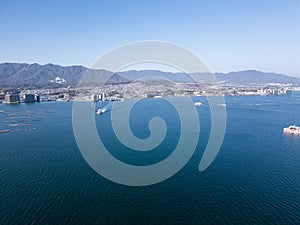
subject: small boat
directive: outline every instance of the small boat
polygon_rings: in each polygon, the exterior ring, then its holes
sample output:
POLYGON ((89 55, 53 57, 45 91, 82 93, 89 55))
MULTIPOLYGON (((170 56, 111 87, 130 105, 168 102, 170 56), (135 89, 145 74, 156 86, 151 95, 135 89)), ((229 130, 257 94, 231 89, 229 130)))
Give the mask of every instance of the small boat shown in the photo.
POLYGON ((202 104, 202 103, 198 101, 193 104, 196 106, 201 106, 202 104))
POLYGON ((283 129, 284 133, 296 135, 300 135, 300 127, 293 125, 290 126, 283 129))
POLYGON ((8 129, 6 130, 0 130, 0 133, 4 133, 9 132, 11 131, 8 129))
POLYGON ((104 111, 103 109, 98 109, 96 113, 98 115, 100 115, 105 112, 104 111))
POLYGON ((18 127, 22 125, 23 124, 9 124, 9 127, 18 127))
POLYGON ((26 129, 17 129, 16 132, 22 132, 26 131, 26 129))

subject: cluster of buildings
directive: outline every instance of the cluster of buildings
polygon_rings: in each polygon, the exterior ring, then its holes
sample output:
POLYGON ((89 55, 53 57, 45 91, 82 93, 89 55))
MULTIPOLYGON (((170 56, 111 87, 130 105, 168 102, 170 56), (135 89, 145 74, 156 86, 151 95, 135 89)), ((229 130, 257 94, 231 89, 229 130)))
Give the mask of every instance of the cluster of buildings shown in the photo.
POLYGON ((163 84, 147 85, 137 82, 133 82, 135 83, 107 85, 100 87, 60 88, 56 89, 24 90, 16 94, 11 92, 4 93, 0 93, 0 102, 11 104, 23 102, 25 103, 45 101, 90 101, 94 102, 107 100, 110 101, 118 101, 126 99, 143 98, 152 98, 174 96, 180 97, 191 96, 241 96, 260 95, 264 96, 271 95, 287 95, 292 94, 292 85, 276 84, 271 84, 264 86, 252 86, 204 85, 201 86, 195 83, 183 83, 163 84))
POLYGON ((91 95, 91 99, 89 99, 93 102, 102 101, 109 100, 107 98, 107 94, 106 93, 102 93, 100 94, 93 94, 91 95))
POLYGON ((272 85, 248 87, 224 87, 224 92, 223 92, 225 96, 271 96, 284 95, 288 95, 292 94, 293 90, 291 85, 283 85, 276 84, 272 85))
POLYGON ((66 81, 64 78, 61 78, 57 76, 54 80, 50 80, 51 83, 63 84, 67 82, 66 81))
POLYGON ((76 100, 83 101, 90 101, 95 102, 101 100, 112 100, 112 101, 125 99, 142 98, 152 98, 174 96, 178 97, 195 96, 266 96, 287 95, 292 94, 292 86, 288 85, 278 85, 256 86, 230 86, 208 85, 204 85, 200 86, 199 84, 179 83, 171 85, 143 85, 139 83, 129 83, 131 84, 113 85, 107 85, 98 89, 96 88, 87 88, 82 91, 81 95, 76 95, 76 100), (90 98, 86 97, 87 93, 90 98), (103 93, 101 94, 94 94, 96 93, 103 93))
POLYGON ((0 104, 1 102, 9 104, 24 103, 28 103, 44 101, 69 101, 73 99, 76 93, 74 88, 58 88, 56 89, 48 89, 30 90, 26 90, 20 91, 16 90, 12 90, 0 93, 0 104))
POLYGON ((3 103, 12 104, 16 104, 22 102, 27 103, 40 102, 40 97, 39 95, 29 94, 25 94, 20 96, 19 94, 7 93, 6 94, 2 95, 3 99, 3 103))
POLYGON ((284 94, 288 95, 292 94, 292 88, 277 87, 272 86, 268 86, 263 88, 259 90, 258 89, 258 93, 261 95, 280 95, 284 94))

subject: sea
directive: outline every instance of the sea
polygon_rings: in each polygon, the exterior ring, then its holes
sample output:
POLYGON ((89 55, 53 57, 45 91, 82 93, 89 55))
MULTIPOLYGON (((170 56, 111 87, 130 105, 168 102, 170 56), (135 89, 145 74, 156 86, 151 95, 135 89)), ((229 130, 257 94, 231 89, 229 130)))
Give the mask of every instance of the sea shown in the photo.
MULTIPOLYGON (((84 159, 74 137, 72 122, 72 102, 47 102, 10 105, 0 104, 0 130, 11 130, 0 134, 0 224, 184 224, 300 224, 300 136, 287 135, 283 133, 283 128, 294 124, 300 126, 300 92, 294 92, 293 95, 267 96, 237 96, 225 97, 227 118, 226 132, 220 151, 210 166, 205 171, 199 171, 198 167, 209 138, 211 130, 211 106, 205 97, 192 97, 193 102, 199 101, 203 104, 195 109, 198 114, 200 130, 199 141, 191 158, 182 169, 169 178, 153 185, 141 186, 129 186, 114 182, 98 174, 84 159)), ((130 126, 133 134, 142 139, 150 136, 149 122, 152 117, 160 117, 165 121, 167 128, 166 137, 155 150, 144 152, 130 150, 118 140, 111 125, 111 102, 88 103, 88 107, 95 113, 99 107, 108 109, 101 116, 94 114, 97 130, 105 145, 112 156, 123 162, 137 166, 150 165, 166 159, 174 150, 180 136, 180 117, 172 105, 165 99, 142 99, 135 105, 130 114, 130 126)))

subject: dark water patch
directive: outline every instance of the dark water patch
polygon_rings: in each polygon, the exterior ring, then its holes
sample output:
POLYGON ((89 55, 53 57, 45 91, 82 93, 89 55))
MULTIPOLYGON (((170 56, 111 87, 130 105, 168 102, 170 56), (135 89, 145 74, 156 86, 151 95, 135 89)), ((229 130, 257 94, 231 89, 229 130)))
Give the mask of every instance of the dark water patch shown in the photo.
MULTIPOLYGON (((300 179, 300 138, 283 135, 282 128, 294 123, 300 125, 300 105, 297 98, 285 98, 235 97, 226 99, 228 117, 226 135, 218 156, 208 169, 203 172, 197 170, 209 137, 210 129, 210 114, 209 107, 197 107, 201 125, 200 141, 193 156, 184 168, 171 178, 155 185, 144 187, 129 187, 114 183, 98 175, 83 159, 77 147, 72 130, 72 104, 51 102, 13 108, 22 116, 26 110, 46 112, 50 107, 55 113, 49 114, 41 121, 37 121, 29 127, 15 128, 13 129, 29 129, 25 132, 9 132, 0 135, 0 224, 174 224, 298 224, 300 220, 300 193, 299 189, 300 179), (241 107, 240 102, 253 105, 241 107), (275 105, 266 105, 271 102, 275 105)), ((152 104, 151 100, 146 104, 134 110, 131 124, 137 136, 142 137, 149 135, 147 128, 149 117, 158 115, 157 106, 161 108, 170 128, 169 141, 173 143, 163 146, 168 154, 157 152, 149 158, 131 156, 129 151, 120 144, 114 153, 117 158, 130 161, 145 160, 143 164, 163 160, 171 152, 179 136, 176 113, 167 113, 170 108, 166 105, 152 104)), ((113 130, 105 129, 105 142, 108 147, 116 146, 113 130)), ((98 128, 108 128, 109 113, 96 118, 98 128)), ((0 104, 0 110, 11 111, 10 106, 0 104)), ((205 103, 200 97, 198 100, 205 103)))

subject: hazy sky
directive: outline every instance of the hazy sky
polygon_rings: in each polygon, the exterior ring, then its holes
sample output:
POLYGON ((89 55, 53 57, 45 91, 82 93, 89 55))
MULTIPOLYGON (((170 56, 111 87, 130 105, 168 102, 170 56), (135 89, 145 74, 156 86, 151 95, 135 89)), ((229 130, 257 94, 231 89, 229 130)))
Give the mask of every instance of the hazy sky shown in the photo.
POLYGON ((300 77, 300 0, 244 0, 229 1, 219 0, 171 1, 156 0, 146 1, 141 0, 115 1, 111 0, 103 1, 29 1, 0 0, 0 62, 22 62, 31 63, 36 62, 42 64, 51 63, 63 65, 71 65, 80 64, 88 67, 99 57, 111 49, 123 44, 130 42, 145 40, 159 40, 171 42, 184 47, 197 54, 212 71, 225 72, 236 70, 254 69, 273 72, 283 73, 300 77))

